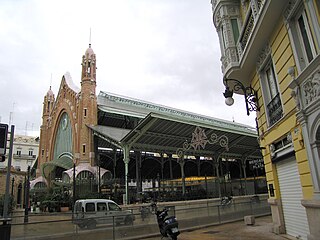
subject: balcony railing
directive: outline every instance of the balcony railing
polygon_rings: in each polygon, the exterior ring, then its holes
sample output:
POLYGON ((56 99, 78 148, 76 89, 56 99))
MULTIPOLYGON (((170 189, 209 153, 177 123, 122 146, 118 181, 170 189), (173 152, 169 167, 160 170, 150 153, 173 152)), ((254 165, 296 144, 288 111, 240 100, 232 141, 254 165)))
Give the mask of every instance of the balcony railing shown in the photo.
POLYGON ((242 56, 248 43, 249 39, 252 34, 254 27, 260 16, 265 0, 258 0, 253 2, 255 3, 253 4, 249 4, 251 5, 247 12, 246 20, 241 33, 237 47, 238 54, 240 59, 242 56))
POLYGON ((238 46, 239 55, 241 56, 247 44, 249 37, 250 37, 253 30, 254 24, 254 18, 252 12, 253 11, 250 11, 248 19, 243 32, 239 41, 240 49, 238 46))
POLYGON ((21 158, 19 159, 33 159, 31 160, 36 159, 36 155, 21 154, 13 154, 13 158, 17 159, 21 158))
POLYGON ((269 119, 269 122, 270 126, 274 125, 276 122, 280 120, 283 115, 283 111, 281 101, 280 96, 278 93, 271 101, 267 106, 268 115, 269 119))

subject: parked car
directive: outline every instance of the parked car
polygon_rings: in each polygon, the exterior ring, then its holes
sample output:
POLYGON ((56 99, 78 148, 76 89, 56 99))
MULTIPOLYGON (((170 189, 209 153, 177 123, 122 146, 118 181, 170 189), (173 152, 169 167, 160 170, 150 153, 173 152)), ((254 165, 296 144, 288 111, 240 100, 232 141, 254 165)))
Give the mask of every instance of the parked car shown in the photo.
POLYGON ((102 199, 82 199, 75 202, 73 221, 73 223, 77 225, 81 228, 87 228, 91 229, 95 228, 97 224, 127 224, 125 225, 133 224, 135 217, 132 212, 133 211, 127 210, 122 210, 120 206, 112 200, 102 199))

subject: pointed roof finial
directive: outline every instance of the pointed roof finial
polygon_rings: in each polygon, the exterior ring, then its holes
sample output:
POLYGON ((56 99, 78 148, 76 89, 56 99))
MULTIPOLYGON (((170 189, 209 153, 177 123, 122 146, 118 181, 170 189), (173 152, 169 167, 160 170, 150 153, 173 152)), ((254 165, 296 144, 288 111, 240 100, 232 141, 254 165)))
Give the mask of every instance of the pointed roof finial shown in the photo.
POLYGON ((90 27, 89 40, 89 48, 91 48, 91 27, 90 27))
POLYGON ((47 93, 47 97, 54 97, 54 96, 53 92, 51 88, 52 84, 52 72, 51 74, 50 85, 49 89, 47 93))

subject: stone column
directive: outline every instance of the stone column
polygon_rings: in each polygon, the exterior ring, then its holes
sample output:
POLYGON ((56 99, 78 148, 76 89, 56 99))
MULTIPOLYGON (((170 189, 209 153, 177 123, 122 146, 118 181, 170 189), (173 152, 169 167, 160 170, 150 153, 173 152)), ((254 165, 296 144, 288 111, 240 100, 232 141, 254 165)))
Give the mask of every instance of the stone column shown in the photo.
POLYGON ((281 201, 280 199, 270 198, 269 197, 268 202, 270 205, 271 209, 273 226, 272 227, 272 232, 276 233, 277 234, 283 234, 287 231, 285 231, 284 217, 282 213, 282 206, 281 201))

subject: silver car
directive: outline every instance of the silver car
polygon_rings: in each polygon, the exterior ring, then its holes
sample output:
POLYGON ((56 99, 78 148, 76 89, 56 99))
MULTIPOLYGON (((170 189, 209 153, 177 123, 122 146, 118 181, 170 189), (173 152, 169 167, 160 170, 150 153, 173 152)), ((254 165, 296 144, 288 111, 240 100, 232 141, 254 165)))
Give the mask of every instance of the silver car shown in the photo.
POLYGON ((77 225, 81 228, 87 228, 91 229, 95 228, 97 224, 114 224, 118 225, 123 223, 127 225, 132 224, 135 219, 135 217, 131 211, 127 210, 122 210, 120 206, 111 200, 103 199, 83 199, 75 201, 75 206, 73 216, 73 223, 77 225))

